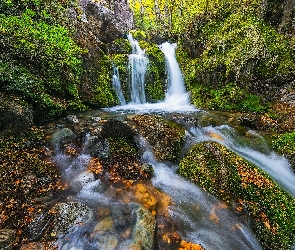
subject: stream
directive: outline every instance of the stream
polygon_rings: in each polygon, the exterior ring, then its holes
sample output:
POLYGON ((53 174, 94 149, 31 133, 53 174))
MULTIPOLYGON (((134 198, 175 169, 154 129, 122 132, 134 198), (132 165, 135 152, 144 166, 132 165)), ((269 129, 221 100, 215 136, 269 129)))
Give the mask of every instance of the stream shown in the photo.
MULTIPOLYGON (((57 146, 54 152, 53 159, 67 188, 62 195, 62 199, 83 202, 94 212, 90 220, 73 228, 68 234, 60 236, 57 242, 58 248, 62 250, 123 249, 139 249, 138 245, 143 249, 175 249, 172 245, 167 248, 165 240, 165 236, 174 233, 176 238, 199 245, 208 250, 262 249, 252 232, 248 224, 247 218, 206 192, 198 186, 181 177, 177 173, 178 166, 168 162, 161 162, 156 159, 150 145, 143 137, 139 137, 139 143, 142 154, 141 161, 153 167, 154 171, 152 179, 141 183, 134 183, 128 182, 109 184, 96 177, 87 169, 92 156, 86 151, 89 135, 86 133, 81 152, 78 156, 73 157, 63 154, 57 146), (141 209, 139 205, 146 207, 155 218, 154 225, 157 229, 154 240, 157 244, 148 243, 150 231, 143 228, 138 221, 147 217, 145 209, 141 209)), ((185 90, 182 74, 175 58, 176 45, 168 43, 160 45, 167 61, 168 83, 168 89, 164 100, 154 103, 146 103, 144 91, 144 80, 148 61, 144 53, 133 38, 128 36, 134 50, 129 58, 131 97, 131 102, 127 104, 121 90, 118 70, 114 67, 113 85, 117 93, 121 105, 116 107, 77 114, 80 126, 103 126, 98 124, 110 118, 121 120, 140 114, 156 114, 168 119, 175 114, 195 119, 200 122, 197 126, 189 123, 182 124, 186 131, 186 141, 183 151, 182 156, 194 145, 203 141, 216 141, 265 171, 286 191, 295 197, 295 176, 286 160, 272 152, 265 140, 256 132, 239 127, 238 129, 231 126, 231 114, 202 111, 189 103, 189 94, 185 90), (218 124, 213 126, 210 122, 213 118, 218 124), (95 118, 99 118, 99 122, 94 122, 95 118)), ((49 126, 48 134, 53 134, 58 128, 74 126, 67 124, 62 119, 49 126)))

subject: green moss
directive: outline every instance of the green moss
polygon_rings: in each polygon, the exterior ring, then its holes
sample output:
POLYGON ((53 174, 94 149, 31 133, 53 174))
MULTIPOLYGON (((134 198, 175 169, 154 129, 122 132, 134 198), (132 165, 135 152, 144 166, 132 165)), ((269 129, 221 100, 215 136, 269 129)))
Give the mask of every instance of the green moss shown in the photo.
POLYGON ((268 107, 262 105, 259 97, 255 95, 248 93, 248 91, 239 87, 235 83, 231 83, 217 89, 209 88, 200 84, 193 86, 191 92, 191 99, 193 104, 198 107, 210 109, 214 110, 233 111, 254 112, 258 113, 262 113, 266 111, 268 107))
POLYGON ((285 156, 289 161, 294 170, 295 168, 295 132, 290 132, 292 133, 286 133, 272 136, 272 144, 274 149, 280 154, 285 156))
POLYGON ((225 201, 230 201, 238 198, 241 204, 246 207, 252 219, 251 225, 256 236, 261 243, 264 249, 290 249, 294 242, 295 236, 295 199, 284 191, 276 184, 272 180, 266 173, 241 158, 223 146, 213 142, 197 144, 180 163, 179 173, 225 201))
POLYGON ((84 51, 77 45, 71 37, 72 33, 69 28, 64 27, 67 21, 65 14, 65 8, 69 7, 69 0, 62 3, 58 1, 18 1, 14 0, 1 3, 0 26, 0 37, 3 46, 0 49, 0 79, 1 83, 0 88, 1 92, 17 95, 32 104, 35 114, 34 118, 37 122, 53 118, 62 114, 70 110, 84 110, 85 106, 80 102, 79 97, 78 86, 82 70, 81 55, 84 51))
POLYGON ((97 83, 94 90, 94 96, 91 101, 92 103, 97 105, 101 107, 106 107, 113 106, 118 104, 118 100, 113 88, 112 85, 113 66, 112 62, 108 56, 103 56, 103 57, 99 62, 99 68, 97 74, 98 78, 97 79, 97 83))
POLYGON ((152 43, 141 40, 139 44, 144 51, 145 49, 145 52, 149 59, 149 63, 147 71, 146 82, 147 101, 154 102, 164 99, 165 95, 166 83, 165 84, 166 74, 165 59, 164 55, 160 49, 157 44, 152 43))

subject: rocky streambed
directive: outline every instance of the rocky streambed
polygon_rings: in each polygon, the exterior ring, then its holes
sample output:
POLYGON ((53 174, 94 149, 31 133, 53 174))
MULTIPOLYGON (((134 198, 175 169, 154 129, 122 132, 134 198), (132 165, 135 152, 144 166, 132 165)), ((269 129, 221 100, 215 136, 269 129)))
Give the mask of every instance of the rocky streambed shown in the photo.
POLYGON ((295 199, 274 182, 266 173, 221 145, 224 139, 222 134, 203 129, 229 124, 238 135, 255 140, 255 135, 239 125, 236 114, 209 114, 205 112, 187 115, 180 114, 166 115, 130 115, 97 111, 92 111, 75 116, 70 116, 31 130, 27 137, 21 140, 14 137, 1 143, 1 234, 0 245, 2 249, 176 249, 208 249, 214 245, 218 248, 218 236, 213 244, 209 236, 196 237, 210 224, 218 226, 224 231, 229 230, 235 239, 228 238, 232 243, 228 246, 232 249, 238 245, 251 249, 263 248, 268 249, 287 249, 293 244, 294 236, 292 229, 294 225, 292 217, 295 199), (195 196, 202 188, 224 201, 215 200, 206 210, 198 202, 202 203, 195 196), (180 162, 180 173, 197 184, 201 189, 196 189, 179 176, 165 182, 160 178, 168 178, 180 162), (207 137, 205 144, 195 141, 196 134, 192 137, 192 128, 200 128, 207 137), (199 222, 203 216, 209 223, 199 222), (227 213, 232 214, 235 219, 231 219, 227 213), (147 152, 152 152, 153 156, 149 157, 147 152), (251 227, 258 241, 253 237, 251 227), (194 232, 191 227, 199 228, 194 232), (184 219, 181 223, 180 213, 184 219), (183 185, 187 187, 179 189, 183 185), (199 145, 191 148, 195 144, 199 145))

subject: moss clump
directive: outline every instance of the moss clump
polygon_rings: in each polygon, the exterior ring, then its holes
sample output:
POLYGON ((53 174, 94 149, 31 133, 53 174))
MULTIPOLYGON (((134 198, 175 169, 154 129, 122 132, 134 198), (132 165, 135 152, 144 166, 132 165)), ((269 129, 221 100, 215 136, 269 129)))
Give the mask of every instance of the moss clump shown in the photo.
POLYGON ((194 105, 198 107, 215 110, 230 111, 239 111, 248 112, 263 113, 268 110, 267 106, 261 104, 261 98, 256 95, 250 93, 246 90, 239 87, 234 83, 229 83, 222 87, 216 89, 214 88, 209 88, 201 84, 197 84, 192 88, 191 93, 191 100, 194 105))
POLYGON ((150 102, 154 102, 159 101, 164 99, 165 95, 166 84, 165 79, 167 78, 166 74, 165 59, 164 55, 160 49, 157 44, 152 43, 141 40, 139 44, 140 44, 141 48, 144 50, 147 55, 149 59, 149 63, 147 71, 146 81, 146 85, 147 99, 150 102))
POLYGON ((295 168, 295 132, 290 132, 292 133, 286 133, 272 136, 272 144, 274 149, 281 154, 288 158, 294 170, 295 168))
POLYGON ((62 114, 67 110, 81 110, 85 109, 79 98, 78 88, 80 75, 82 71, 82 63, 80 58, 83 51, 75 42, 72 38, 72 33, 69 28, 66 28, 67 18, 63 14, 69 5, 69 1, 59 2, 61 1, 18 1, 2 1, 0 5, 1 12, 0 17, 0 39, 2 43, 0 50, 0 79, 1 85, 0 90, 4 93, 14 94, 19 96, 28 102, 33 106, 35 113, 34 119, 37 121, 47 120, 62 114))
POLYGON ((113 65, 109 57, 105 55, 99 61, 99 68, 97 74, 97 83, 95 87, 94 88, 94 92, 93 96, 91 100, 91 103, 97 105, 101 107, 106 107, 113 106, 118 104, 118 99, 116 95, 112 86, 113 65))
POLYGON ((295 199, 284 191, 274 183, 268 175, 221 145, 213 142, 205 142, 195 146, 180 163, 179 173, 202 187, 206 190, 225 201, 236 199, 247 209, 252 219, 251 225, 256 236, 265 249, 290 249, 294 242, 295 236, 295 199))

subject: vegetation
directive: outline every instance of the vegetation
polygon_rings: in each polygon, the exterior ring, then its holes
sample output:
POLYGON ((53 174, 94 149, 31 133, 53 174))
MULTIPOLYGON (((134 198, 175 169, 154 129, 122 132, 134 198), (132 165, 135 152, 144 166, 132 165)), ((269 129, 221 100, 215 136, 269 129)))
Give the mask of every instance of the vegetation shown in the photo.
POLYGON ((294 226, 295 212, 295 199, 284 191, 274 183, 268 175, 221 145, 214 142, 206 142, 197 145, 191 149, 187 156, 181 161, 179 170, 180 174, 186 177, 206 190, 225 201, 230 202, 235 199, 242 206, 237 210, 246 208, 251 218, 251 225, 256 236, 265 249, 290 249, 294 242, 295 234, 294 226))
POLYGON ((192 2, 187 0, 166 1, 140 0, 130 0, 130 4, 134 11, 138 28, 143 29, 148 36, 155 40, 159 37, 179 42, 178 58, 186 80, 187 88, 191 93, 192 102, 197 106, 211 109, 258 112, 264 112, 268 105, 267 101, 271 99, 272 94, 264 91, 263 84, 279 85, 287 82, 295 76, 295 54, 293 49, 295 40, 278 33, 274 28, 266 24, 265 20, 260 18, 263 6, 261 0, 233 1, 217 0, 219 1, 201 0, 192 2), (262 104, 261 97, 265 100, 262 104), (232 96, 234 92, 238 96, 232 96))
POLYGON ((74 41, 71 37, 71 31, 65 27, 67 19, 63 14, 65 9, 71 1, 53 1, 37 0, 31 1, 5 0, 0 3, 0 39, 1 43, 0 54, 0 91, 17 95, 32 104, 35 112, 34 120, 39 121, 52 118, 63 113, 66 110, 83 110, 85 107, 79 99, 78 89, 79 79, 82 69, 80 57, 83 51, 74 41))
POLYGON ((273 148, 281 154, 288 158, 294 170, 295 168, 295 132, 290 132, 292 133, 286 133, 272 136, 272 142, 273 148))

